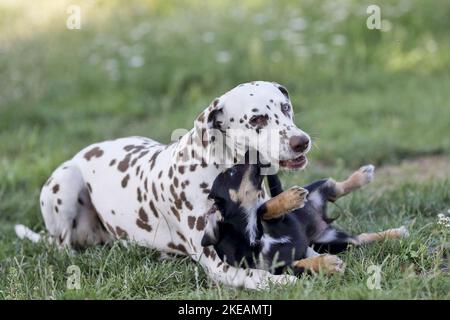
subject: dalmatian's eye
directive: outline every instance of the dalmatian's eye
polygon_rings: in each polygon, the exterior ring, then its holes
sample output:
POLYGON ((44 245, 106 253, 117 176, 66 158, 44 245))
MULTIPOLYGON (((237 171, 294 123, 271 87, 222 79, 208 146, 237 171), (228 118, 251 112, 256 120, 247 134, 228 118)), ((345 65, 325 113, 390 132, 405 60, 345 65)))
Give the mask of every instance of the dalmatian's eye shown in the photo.
POLYGON ((290 105, 287 103, 282 103, 281 105, 281 109, 284 114, 285 114, 289 113, 290 109, 290 105))

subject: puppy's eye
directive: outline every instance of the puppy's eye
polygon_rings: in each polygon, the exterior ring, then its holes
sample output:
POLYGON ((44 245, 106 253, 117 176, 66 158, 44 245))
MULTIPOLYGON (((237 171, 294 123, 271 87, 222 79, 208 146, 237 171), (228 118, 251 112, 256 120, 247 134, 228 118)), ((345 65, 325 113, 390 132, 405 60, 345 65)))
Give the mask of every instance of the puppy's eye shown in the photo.
POLYGON ((231 168, 228 172, 229 176, 233 176, 237 172, 235 168, 231 168))
POLYGON ((281 105, 281 109, 284 114, 289 113, 290 109, 290 105, 287 103, 282 103, 281 105))
POLYGON ((268 117, 267 113, 266 115, 256 115, 252 117, 249 121, 249 123, 253 126, 263 126, 267 125, 268 117))

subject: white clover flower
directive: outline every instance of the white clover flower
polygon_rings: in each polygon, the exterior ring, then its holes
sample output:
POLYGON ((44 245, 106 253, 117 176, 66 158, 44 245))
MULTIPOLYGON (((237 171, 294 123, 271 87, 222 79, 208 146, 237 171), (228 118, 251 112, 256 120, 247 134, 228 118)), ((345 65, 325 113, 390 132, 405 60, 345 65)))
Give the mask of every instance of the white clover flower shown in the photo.
MULTIPOLYGON (((444 213, 441 213, 437 215, 438 217, 438 224, 443 226, 447 228, 450 228, 450 217, 445 215, 444 213)), ((450 212, 450 210, 448 210, 447 213, 448 215, 450 212)))

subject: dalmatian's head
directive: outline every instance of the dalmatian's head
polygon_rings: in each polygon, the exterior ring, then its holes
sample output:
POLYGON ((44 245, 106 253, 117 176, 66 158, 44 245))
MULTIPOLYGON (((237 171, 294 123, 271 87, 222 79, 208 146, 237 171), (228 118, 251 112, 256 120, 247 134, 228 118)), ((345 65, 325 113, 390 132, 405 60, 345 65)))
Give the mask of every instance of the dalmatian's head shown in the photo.
MULTIPOLYGON (((199 115, 196 121, 196 127, 204 131, 210 131, 221 132, 227 140, 242 141, 242 136, 246 137, 245 143, 248 148, 261 152, 265 142, 269 141, 269 134, 273 145, 277 144, 277 155, 267 155, 262 153, 263 157, 273 162, 277 160, 281 168, 288 169, 302 169, 307 165, 306 153, 311 149, 311 140, 309 136, 295 125, 292 106, 287 89, 278 83, 261 81, 256 81, 239 85, 213 101, 209 107, 199 115)), ((213 134, 209 140, 209 144, 216 140, 213 134)))

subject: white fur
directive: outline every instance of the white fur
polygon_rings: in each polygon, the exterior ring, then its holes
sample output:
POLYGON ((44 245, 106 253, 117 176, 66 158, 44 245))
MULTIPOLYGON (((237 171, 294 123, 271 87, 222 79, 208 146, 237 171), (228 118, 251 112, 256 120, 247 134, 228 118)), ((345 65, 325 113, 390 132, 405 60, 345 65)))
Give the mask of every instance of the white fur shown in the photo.
POLYGON ((279 238, 274 238, 266 234, 264 234, 261 239, 262 245, 262 254, 267 254, 267 253, 270 249, 272 245, 276 244, 285 243, 289 243, 291 240, 291 238, 287 236, 283 236, 279 238))

